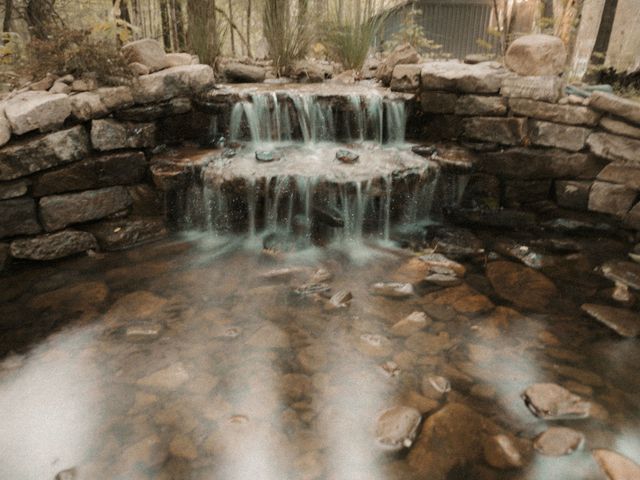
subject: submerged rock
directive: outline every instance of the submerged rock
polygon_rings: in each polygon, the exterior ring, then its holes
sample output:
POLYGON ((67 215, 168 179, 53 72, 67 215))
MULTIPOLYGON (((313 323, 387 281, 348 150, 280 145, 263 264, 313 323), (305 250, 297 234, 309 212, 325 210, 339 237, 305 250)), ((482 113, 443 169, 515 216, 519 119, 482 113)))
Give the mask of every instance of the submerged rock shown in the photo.
POLYGON ((485 440, 483 447, 484 459, 489 465, 497 469, 506 470, 521 468, 524 464, 523 454, 520 449, 515 440, 508 435, 504 434, 498 434, 490 437, 485 440))
POLYGON ((429 480, 445 480, 454 469, 479 460, 482 456, 482 440, 485 434, 499 434, 497 427, 478 413, 467 406, 457 403, 447 405, 432 415, 425 421, 421 432, 407 458, 409 465, 416 470, 429 473, 429 480))
POLYGON ((475 256, 484 253, 484 244, 471 231, 464 228, 452 227, 437 227, 433 229, 428 229, 427 234, 430 239, 431 246, 443 255, 450 256, 454 258, 462 258, 475 256))
POLYGON ((343 163, 348 164, 353 164, 359 161, 360 156, 354 152, 342 149, 337 151, 336 155, 336 159, 343 163))
POLYGON ((585 440, 584 434, 569 428, 561 427, 552 427, 537 437, 534 443, 534 448, 543 455, 552 456, 559 456, 568 455, 581 448, 585 440))
POLYGON ((602 305, 588 304, 584 304, 581 308, 586 313, 593 318, 613 330, 621 336, 632 338, 640 335, 640 314, 630 310, 602 305))
POLYGON ((404 406, 395 406, 381 413, 377 420, 375 435, 376 435, 376 440, 383 448, 395 451, 411 447, 416 437, 421 421, 421 414, 417 409, 404 406))
POLYGON ((313 211, 315 219, 320 223, 334 228, 343 228, 345 225, 345 221, 343 217, 341 212, 337 209, 329 206, 314 206, 313 211))
POLYGON ((604 449, 596 449, 591 453, 609 480, 635 480, 640 478, 640 465, 639 465, 630 459, 618 453, 604 449))
POLYGON ((352 292, 345 290, 340 290, 330 298, 330 299, 325 305, 325 310, 330 311, 348 308, 353 298, 352 292))
POLYGON ((282 156, 280 153, 273 151, 256 151, 255 156, 257 161, 267 163, 275 161, 281 160, 282 156))
POLYGON ((451 287, 458 286, 462 284, 462 279, 452 275, 442 274, 432 274, 427 276, 424 280, 428 283, 439 286, 444 287, 451 287))
POLYGON ((391 331, 394 335, 405 337, 410 336, 427 327, 432 321, 425 313, 416 311, 398 322, 391 327, 391 331))
POLYGON ((434 399, 438 400, 442 398, 451 391, 451 385, 450 381, 446 378, 441 376, 428 376, 423 378, 422 383, 422 394, 427 398, 434 399))
POLYGON ((76 480, 78 477, 76 468, 72 468, 60 472, 56 475, 54 480, 76 480))
POLYGON ((536 311, 544 310, 557 294, 557 289, 553 282, 539 272, 511 262, 502 261, 488 263, 486 271, 487 276, 493 287, 501 297, 520 307, 536 311))
POLYGON ((417 145, 412 147, 412 152, 418 155, 422 156, 426 158, 430 158, 431 157, 438 152, 436 146, 432 145, 417 145))
POLYGON ((452 260, 441 254, 435 253, 420 256, 419 259, 427 265, 428 271, 435 274, 448 275, 453 275, 459 277, 464 277, 466 273, 466 268, 459 263, 452 260))
POLYGON ((496 252, 507 257, 509 257, 519 261, 528 267, 538 270, 545 266, 545 262, 546 258, 540 253, 535 251, 527 246, 511 240, 503 240, 495 243, 493 247, 496 252))
POLYGON ((406 283, 388 282, 386 283, 383 282, 372 285, 370 292, 373 296, 381 296, 391 298, 407 298, 414 295, 414 289, 411 283, 406 283))
POLYGON ((526 389, 522 395, 525 404, 534 415, 545 420, 564 420, 586 418, 590 416, 590 403, 566 389, 556 384, 548 383, 541 383, 533 385, 526 389))
POLYGON ((618 261, 616 262, 608 262, 601 266, 601 271, 605 277, 615 282, 621 283, 635 290, 640 290, 640 264, 632 262, 618 261))

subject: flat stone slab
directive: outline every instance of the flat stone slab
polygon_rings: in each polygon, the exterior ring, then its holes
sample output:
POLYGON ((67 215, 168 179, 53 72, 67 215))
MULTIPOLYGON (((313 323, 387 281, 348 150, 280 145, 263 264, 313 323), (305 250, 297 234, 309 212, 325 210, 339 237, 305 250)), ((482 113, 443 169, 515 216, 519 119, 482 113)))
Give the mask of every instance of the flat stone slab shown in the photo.
POLYGON ((315 184, 325 183, 346 184, 377 179, 404 177, 411 175, 424 175, 430 168, 435 172, 434 164, 406 149, 382 148, 375 146, 350 149, 361 156, 356 164, 346 164, 336 159, 336 154, 342 147, 337 146, 293 146, 276 149, 281 155, 281 159, 275 162, 264 163, 255 161, 255 152, 247 151, 239 154, 231 159, 213 157, 205 170, 205 182, 211 184, 222 183, 236 180, 251 181, 269 179, 277 177, 292 177, 306 180, 315 184))
POLYGON ((91 130, 91 140, 94 148, 101 151, 125 149, 148 148, 156 145, 156 125, 153 123, 143 123, 121 122, 111 119, 106 119, 102 120, 93 120, 91 130))
POLYGON ((21 135, 36 130, 43 132, 49 131, 56 127, 61 126, 71 113, 71 104, 68 95, 64 94, 51 94, 47 92, 37 91, 30 91, 19 94, 7 101, 4 111, 14 134, 21 135))
POLYGON ((531 76, 520 77, 517 76, 513 77, 509 77, 504 80, 500 91, 503 96, 511 98, 522 98, 543 101, 553 103, 557 102, 561 95, 563 85, 563 81, 558 76, 547 76, 543 77, 531 76))
POLYGON ((88 155, 90 149, 89 138, 85 129, 81 125, 70 129, 36 137, 31 139, 13 143, 0 149, 0 180, 12 180, 54 167, 82 159, 88 155))
POLYGON ((588 137, 587 144, 593 153, 606 159, 618 162, 625 162, 636 165, 640 165, 640 160, 638 153, 640 150, 640 140, 630 138, 602 132, 595 132, 588 137))
POLYGON ((128 208, 133 201, 125 187, 118 186, 97 190, 86 191, 81 193, 58 195, 45 197, 40 200, 40 214, 43 225, 48 232, 60 230, 69 225, 100 219, 124 210, 128 208))
POLYGON ((95 156, 57 169, 45 172, 35 177, 33 181, 33 195, 37 197, 74 191, 90 190, 120 185, 131 185, 143 181, 148 165, 144 152, 134 151, 126 151, 95 156))
POLYGON ((640 314, 630 310, 601 305, 591 304, 585 304, 580 308, 591 317, 608 327, 623 337, 632 338, 637 337, 640 333, 640 314))
POLYGON ((20 235, 30 235, 39 233, 42 229, 38 221, 36 211, 36 204, 34 200, 30 198, 17 198, 8 200, 0 201, 0 238, 10 237, 20 235))
POLYGON ((421 74, 422 90, 440 90, 470 93, 498 93, 502 85, 503 79, 511 74, 504 68, 492 62, 483 63, 472 65, 450 61, 432 62, 423 65, 421 74))
POLYGON ((589 102, 589 106, 596 110, 613 114, 628 120, 636 124, 640 124, 640 102, 620 97, 610 93, 595 91, 590 97, 589 102))
POLYGON ((514 148, 502 151, 485 153, 480 155, 480 159, 477 165, 479 171, 490 174, 519 179, 533 180, 563 178, 570 178, 591 179, 595 178, 607 162, 583 153, 571 153, 556 149, 540 149, 514 148))
POLYGON ((593 126, 597 125, 601 115, 587 107, 582 106, 564 105, 533 100, 522 98, 510 98, 509 105, 514 114, 557 123, 572 125, 582 125, 593 126))
POLYGON ((16 258, 41 261, 46 261, 58 259, 97 248, 98 245, 95 238, 90 233, 70 230, 61 232, 39 236, 31 239, 16 240, 11 243, 11 253, 12 257, 16 258))
POLYGON ((573 429, 562 427, 551 427, 537 437, 534 443, 534 447, 537 451, 546 456, 559 456, 568 455, 581 448, 585 441, 585 435, 573 429))

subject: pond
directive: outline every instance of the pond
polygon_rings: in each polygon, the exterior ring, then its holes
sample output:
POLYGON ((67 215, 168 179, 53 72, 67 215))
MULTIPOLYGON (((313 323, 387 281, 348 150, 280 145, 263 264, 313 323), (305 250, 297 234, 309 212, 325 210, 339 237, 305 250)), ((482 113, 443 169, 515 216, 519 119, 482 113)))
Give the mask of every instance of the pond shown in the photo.
POLYGON ((611 295, 611 283, 593 270, 605 259, 623 258, 630 247, 618 239, 523 236, 432 224, 421 239, 403 250, 394 242, 364 238, 289 251, 267 250, 244 237, 188 232, 127 252, 92 255, 25 269, 0 280, 0 341, 1 477, 9 479, 45 479, 72 468, 78 478, 141 479, 529 479, 534 480, 603 478, 589 450, 606 448, 637 459, 640 455, 640 344, 624 338, 579 311, 583 302, 599 302, 611 295), (533 412, 553 395, 537 400, 530 386, 552 383, 567 389, 553 417, 533 412), (531 269, 504 252, 524 252, 531 269), (538 437, 550 427, 569 427, 545 437, 538 437), (452 270, 451 274, 424 281, 428 274, 452 270), (451 259, 447 262, 431 252, 433 247, 451 259))

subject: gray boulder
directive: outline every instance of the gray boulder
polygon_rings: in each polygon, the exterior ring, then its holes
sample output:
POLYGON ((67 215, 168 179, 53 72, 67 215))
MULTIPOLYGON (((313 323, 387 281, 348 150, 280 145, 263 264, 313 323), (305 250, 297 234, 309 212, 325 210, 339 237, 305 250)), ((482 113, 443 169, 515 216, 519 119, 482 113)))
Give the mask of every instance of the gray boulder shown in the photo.
POLYGON ((131 42, 122 47, 122 52, 128 63, 139 63, 148 67, 151 72, 153 72, 167 68, 170 65, 165 52, 161 43, 152 39, 144 39, 131 42))
POLYGON ((505 58, 505 63, 507 67, 522 76, 549 76, 558 75, 563 72, 567 58, 567 53, 564 44, 560 38, 549 35, 536 34, 534 35, 526 35, 515 40, 508 49, 505 58))

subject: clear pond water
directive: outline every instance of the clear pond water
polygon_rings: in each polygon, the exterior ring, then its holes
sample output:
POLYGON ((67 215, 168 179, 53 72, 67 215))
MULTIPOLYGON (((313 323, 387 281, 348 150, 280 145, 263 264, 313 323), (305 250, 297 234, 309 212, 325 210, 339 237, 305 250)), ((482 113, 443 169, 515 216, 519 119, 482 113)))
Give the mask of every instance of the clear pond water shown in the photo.
MULTIPOLYGON (((583 301, 604 296, 611 284, 591 271, 602 259, 602 249, 623 256, 626 246, 615 241, 583 239, 578 253, 548 253, 546 272, 558 289, 536 312, 508 304, 497 294, 485 276, 485 255, 462 261, 467 270, 464 284, 445 288, 424 285, 414 252, 366 241, 284 254, 267 253, 239 239, 189 233, 127 252, 72 259, 49 266, 28 269, 0 281, 0 352, 0 452, 0 477, 18 480, 54 478, 57 472, 74 467, 78 478, 141 479, 529 479, 534 480, 603 478, 588 450, 603 447, 640 459, 640 377, 637 373, 640 347, 636 340, 625 340, 578 312, 583 301), (556 458, 528 452, 524 467, 506 472, 489 467, 482 453, 486 438, 477 421, 521 439, 532 439, 551 425, 568 425, 587 436, 583 448, 570 455, 556 458), (590 418, 570 421, 543 421, 532 415, 519 395, 535 382, 555 382, 593 403, 590 418), (423 427, 412 448, 393 453, 376 439, 376 421, 381 411, 397 405, 413 406, 424 414, 423 427), (327 283, 333 293, 346 289, 354 296, 348 308, 330 310, 323 295, 299 295, 301 287, 312 280, 327 283), (416 293, 401 300, 372 295, 372 284, 382 281, 413 282, 416 293), (441 375, 451 382, 451 391, 438 399, 425 397, 424 378, 441 375), (395 324, 414 312, 424 312, 430 321, 416 332, 399 334, 395 324), (428 425, 438 412, 441 424, 435 431, 428 425)), ((496 234, 476 232, 488 244, 496 234)))

